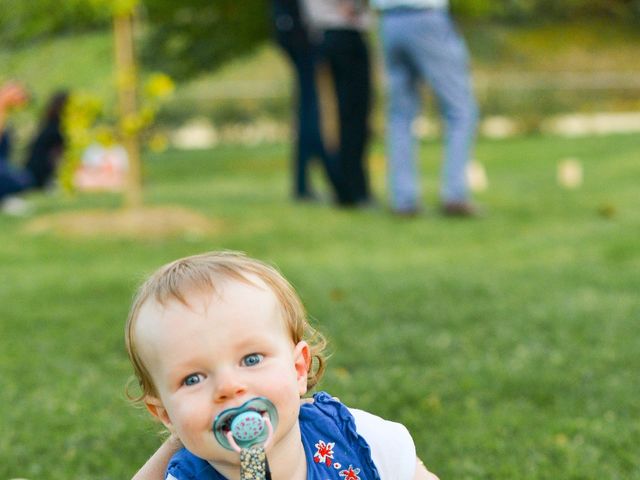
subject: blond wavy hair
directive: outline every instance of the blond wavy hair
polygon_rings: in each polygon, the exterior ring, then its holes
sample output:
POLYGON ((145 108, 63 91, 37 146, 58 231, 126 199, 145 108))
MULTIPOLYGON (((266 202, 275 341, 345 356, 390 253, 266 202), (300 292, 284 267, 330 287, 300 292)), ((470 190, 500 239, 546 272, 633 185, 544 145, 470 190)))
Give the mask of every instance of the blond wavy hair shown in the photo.
POLYGON ((128 354, 134 369, 136 379, 141 391, 138 395, 128 395, 135 402, 139 402, 148 396, 158 397, 158 392, 146 366, 139 354, 134 333, 136 323, 142 306, 148 301, 154 301, 163 306, 172 301, 177 301, 188 307, 188 298, 195 293, 215 293, 222 283, 231 280, 256 285, 250 277, 255 276, 261 279, 274 293, 280 304, 284 321, 295 345, 303 339, 309 344, 312 361, 307 375, 308 389, 312 389, 319 381, 324 373, 326 362, 326 338, 311 326, 301 300, 294 289, 278 270, 271 266, 238 252, 224 251, 206 253, 179 259, 161 267, 146 280, 139 288, 130 310, 125 329, 125 341, 128 354))

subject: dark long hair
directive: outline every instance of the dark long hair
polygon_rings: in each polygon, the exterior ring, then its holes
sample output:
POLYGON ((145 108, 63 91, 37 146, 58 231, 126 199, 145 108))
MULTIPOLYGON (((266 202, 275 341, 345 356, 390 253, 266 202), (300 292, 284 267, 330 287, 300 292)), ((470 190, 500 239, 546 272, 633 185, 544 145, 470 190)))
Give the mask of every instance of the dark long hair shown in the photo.
POLYGON ((60 90, 52 95, 49 101, 47 106, 44 111, 41 122, 42 122, 42 126, 51 122, 56 122, 57 124, 60 120, 65 106, 69 96, 69 92, 66 90, 60 90))
POLYGON ((52 95, 43 113, 38 130, 34 136, 27 154, 27 159, 25 163, 25 169, 30 172, 33 178, 35 188, 41 188, 49 184, 55 175, 56 169, 64 149, 65 141, 60 125, 63 112, 70 93, 64 90, 52 95))

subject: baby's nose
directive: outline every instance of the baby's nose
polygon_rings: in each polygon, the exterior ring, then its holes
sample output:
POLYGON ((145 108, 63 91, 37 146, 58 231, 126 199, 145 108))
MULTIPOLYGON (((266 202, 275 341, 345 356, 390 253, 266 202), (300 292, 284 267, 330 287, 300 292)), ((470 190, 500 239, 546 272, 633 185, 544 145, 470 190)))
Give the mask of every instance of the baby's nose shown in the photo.
POLYGON ((217 375, 216 383, 215 400, 217 402, 223 402, 240 395, 246 394, 246 388, 237 376, 230 371, 224 371, 217 375))

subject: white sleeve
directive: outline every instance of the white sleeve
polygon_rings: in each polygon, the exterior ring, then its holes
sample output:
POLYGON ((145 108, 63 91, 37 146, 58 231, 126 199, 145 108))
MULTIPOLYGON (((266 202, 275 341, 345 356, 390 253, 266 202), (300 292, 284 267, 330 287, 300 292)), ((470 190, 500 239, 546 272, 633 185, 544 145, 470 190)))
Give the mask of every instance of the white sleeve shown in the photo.
POLYGON ((401 424, 385 420, 377 416, 361 410, 348 408, 353 416, 358 434, 364 438, 370 447, 373 461, 380 475, 381 480, 411 480, 415 477, 416 461, 416 452, 413 440, 407 429, 401 424))

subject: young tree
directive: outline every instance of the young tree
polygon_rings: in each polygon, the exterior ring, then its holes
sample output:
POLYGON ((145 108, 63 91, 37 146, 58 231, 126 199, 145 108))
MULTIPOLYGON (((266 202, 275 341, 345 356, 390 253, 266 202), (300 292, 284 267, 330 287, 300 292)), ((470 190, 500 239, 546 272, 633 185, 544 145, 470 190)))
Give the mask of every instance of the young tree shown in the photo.
POLYGON ((142 203, 142 189, 140 144, 139 133, 135 119, 139 115, 138 98, 138 79, 134 40, 134 28, 136 0, 131 0, 129 5, 114 10, 113 15, 115 61, 119 107, 121 139, 127 152, 129 162, 128 179, 125 191, 126 206, 139 208, 142 203))
MULTIPOLYGON (((125 188, 125 204, 129 207, 139 207, 142 201, 139 131, 133 127, 136 123, 135 119, 139 116, 137 95, 138 81, 133 32, 133 27, 138 0, 91 0, 85 3, 85 8, 112 20, 113 27, 116 86, 119 101, 118 118, 118 127, 119 139, 126 149, 129 163, 129 171, 127 184, 125 188)), ((85 126, 77 126, 81 130, 90 127, 96 112, 88 116, 82 115, 78 112, 68 111, 66 122, 73 124, 74 119, 84 120, 85 126)), ((69 150, 66 155, 68 167, 77 163, 77 158, 71 158, 80 155, 79 149, 74 147, 75 137, 69 132, 68 136, 69 150)), ((67 184, 71 182, 72 168, 64 169, 69 177, 67 184)), ((71 97, 69 110, 75 106, 81 108, 71 97)), ((66 0, 61 4, 68 5, 75 4, 77 0, 66 0)), ((67 131, 73 130, 74 125, 67 125, 67 131)), ((44 0, 35 1, 43 4, 44 0)))

